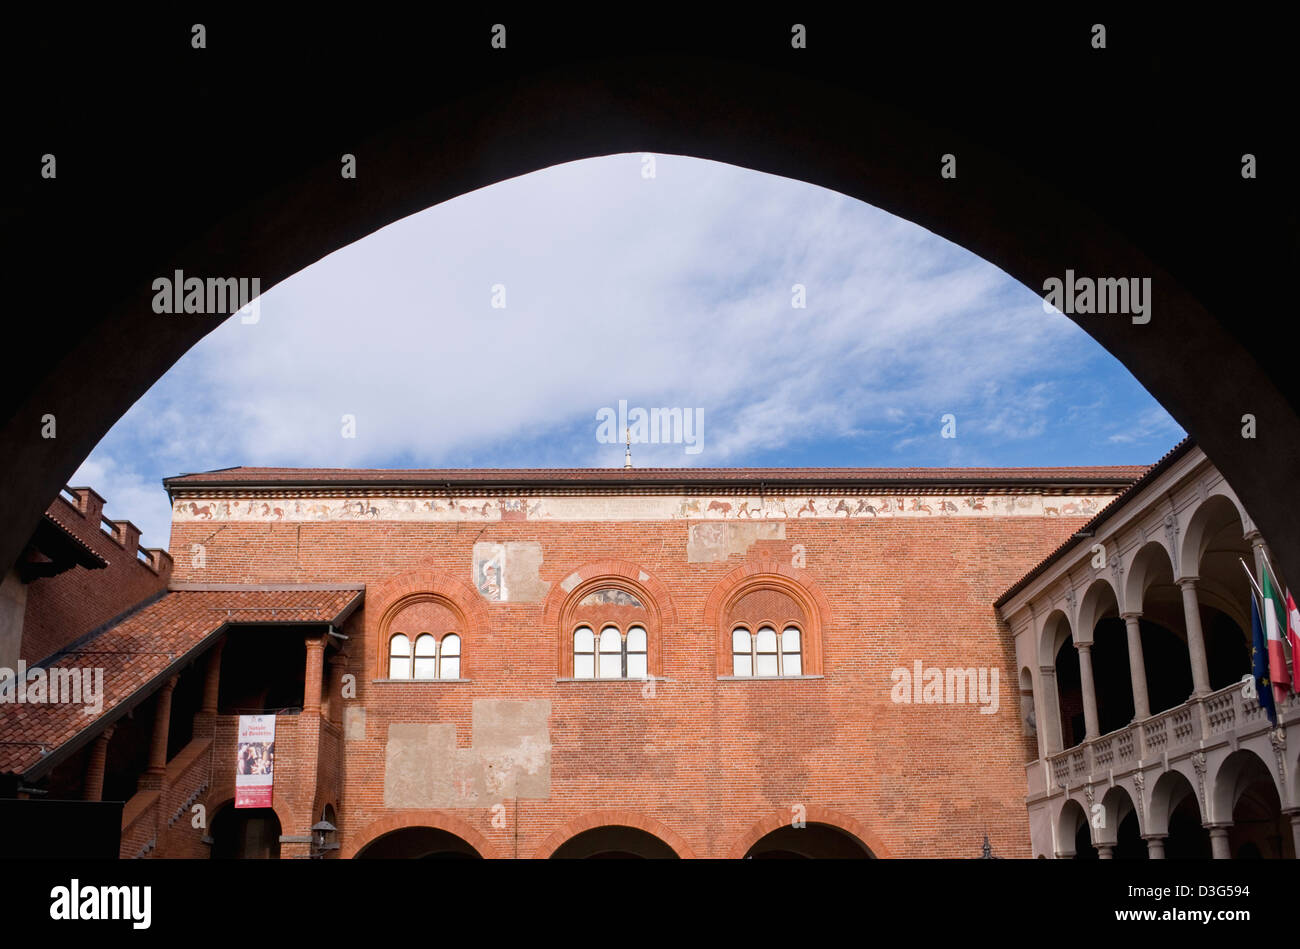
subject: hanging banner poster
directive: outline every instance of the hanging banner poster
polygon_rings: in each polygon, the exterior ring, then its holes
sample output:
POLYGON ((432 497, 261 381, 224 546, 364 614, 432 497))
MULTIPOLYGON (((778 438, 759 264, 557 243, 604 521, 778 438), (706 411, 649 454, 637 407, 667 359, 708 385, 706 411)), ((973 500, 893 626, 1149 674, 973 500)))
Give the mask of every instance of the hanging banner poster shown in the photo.
POLYGON ((235 808, 272 807, 273 785, 275 715, 240 715, 237 747, 235 808))

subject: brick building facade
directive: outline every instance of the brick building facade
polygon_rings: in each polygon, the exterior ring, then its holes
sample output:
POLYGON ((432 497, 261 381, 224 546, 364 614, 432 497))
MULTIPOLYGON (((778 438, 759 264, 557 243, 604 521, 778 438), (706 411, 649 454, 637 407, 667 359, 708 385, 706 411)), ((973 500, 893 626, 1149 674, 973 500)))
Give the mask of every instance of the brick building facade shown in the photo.
MULTIPOLYGON (((1023 707, 1015 638, 992 604, 1137 481, 1147 469, 1134 468, 425 471, 242 468, 171 478, 173 572, 166 591, 76 649, 49 658, 50 667, 139 652, 106 672, 108 701, 88 724, 78 710, 42 709, 51 754, 0 744, 18 793, 125 799, 121 856, 251 856, 977 856, 985 837, 998 856, 1034 856, 1026 813, 1026 760, 1037 757, 1039 738, 1023 707), (239 714, 275 714, 273 807, 233 809, 239 714)), ((31 741, 33 724, 2 713, 0 741, 31 741)))

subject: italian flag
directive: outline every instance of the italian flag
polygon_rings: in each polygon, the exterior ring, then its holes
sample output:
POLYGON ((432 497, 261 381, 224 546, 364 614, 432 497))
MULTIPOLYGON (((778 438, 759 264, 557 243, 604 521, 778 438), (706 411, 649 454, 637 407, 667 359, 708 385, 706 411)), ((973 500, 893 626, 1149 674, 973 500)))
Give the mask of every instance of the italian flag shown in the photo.
POLYGON ((1283 613, 1281 600, 1271 583, 1269 571, 1266 567, 1262 572, 1262 585, 1264 621, 1267 642, 1269 677, 1274 691, 1275 707, 1280 709, 1287 692, 1287 683, 1292 681, 1287 665, 1282 629, 1283 623, 1283 613))
POLYGON ((1300 649, 1300 610, 1297 610, 1296 603, 1288 588, 1286 595, 1286 602, 1288 637, 1292 655, 1292 692, 1300 691, 1300 662, 1295 661, 1299 654, 1296 649, 1300 649))

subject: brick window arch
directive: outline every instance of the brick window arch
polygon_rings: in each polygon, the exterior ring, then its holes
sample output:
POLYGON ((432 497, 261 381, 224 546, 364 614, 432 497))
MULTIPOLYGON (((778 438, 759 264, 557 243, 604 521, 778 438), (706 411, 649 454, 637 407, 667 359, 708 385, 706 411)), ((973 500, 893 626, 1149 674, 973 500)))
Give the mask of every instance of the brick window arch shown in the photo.
POLYGON ((720 582, 706 602, 706 624, 716 631, 718 676, 756 678, 784 678, 823 674, 823 638, 829 610, 827 600, 818 587, 796 569, 772 562, 758 562, 740 566, 720 582))
POLYGON ((559 587, 548 601, 547 618, 557 633, 558 678, 577 679, 637 679, 661 676, 660 636, 664 626, 663 594, 655 581, 634 565, 597 564, 570 575, 568 592, 559 587))
POLYGON ((381 623, 380 642, 382 653, 378 677, 385 679, 409 681, 430 681, 462 678, 462 646, 468 625, 464 615, 453 601, 440 595, 427 593, 407 596, 391 607, 381 623))
POLYGON ((398 632, 406 636, 413 651, 418 636, 426 633, 436 638, 438 648, 433 669, 434 677, 421 681, 464 680, 472 668, 474 650, 490 624, 486 604, 478 590, 461 577, 444 570, 420 569, 394 575, 366 589, 365 632, 366 671, 374 681, 390 679, 393 639, 398 632))

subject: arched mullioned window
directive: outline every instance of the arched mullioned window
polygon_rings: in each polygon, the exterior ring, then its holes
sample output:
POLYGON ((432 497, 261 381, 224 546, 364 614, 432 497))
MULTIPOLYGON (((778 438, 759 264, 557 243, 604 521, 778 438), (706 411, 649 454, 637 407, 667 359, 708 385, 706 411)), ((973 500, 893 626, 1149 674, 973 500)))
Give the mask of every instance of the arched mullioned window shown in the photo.
POLYGON ((434 636, 426 633, 417 637, 415 643, 415 657, 411 678, 416 679, 427 679, 436 678, 437 652, 438 643, 434 636))
POLYGON ((775 677, 798 676, 803 674, 802 637, 800 629, 794 625, 787 625, 779 636, 772 626, 762 625, 754 633, 746 625, 739 625, 732 631, 732 675, 747 677, 775 677))
POLYGON ((764 562, 754 564, 745 571, 738 571, 721 582, 706 601, 706 622, 718 632, 718 675, 723 678, 774 678, 819 677, 823 674, 822 639, 829 610, 825 597, 810 580, 779 564, 764 562))
POLYGON ((575 630, 573 652, 573 677, 580 679, 646 678, 648 674, 648 639, 645 627, 638 625, 627 626, 626 631, 615 625, 603 626, 598 640, 591 626, 583 624, 575 630))
POLYGON ((439 640, 434 634, 424 633, 415 636, 413 654, 411 638, 408 634, 399 632, 390 636, 388 678, 416 680, 458 679, 460 674, 461 638, 455 633, 447 633, 439 640))
POLYGON ((395 679, 405 679, 411 677, 410 656, 411 645, 409 639, 406 635, 399 633, 391 636, 389 650, 389 666, 388 677, 395 679))
POLYGON ((440 645, 438 678, 447 679, 455 679, 460 677, 460 636, 451 632, 444 637, 440 645))
POLYGON ((587 679, 643 679, 655 675, 655 639, 659 621, 657 612, 645 591, 625 578, 595 578, 573 591, 560 617, 566 639, 560 658, 560 674, 562 678, 587 679))
POLYGON ((488 628, 481 595, 466 582, 436 571, 398 575, 376 591, 376 621, 366 623, 366 636, 372 650, 368 665, 377 681, 438 682, 465 682, 472 671, 476 637, 488 628))

